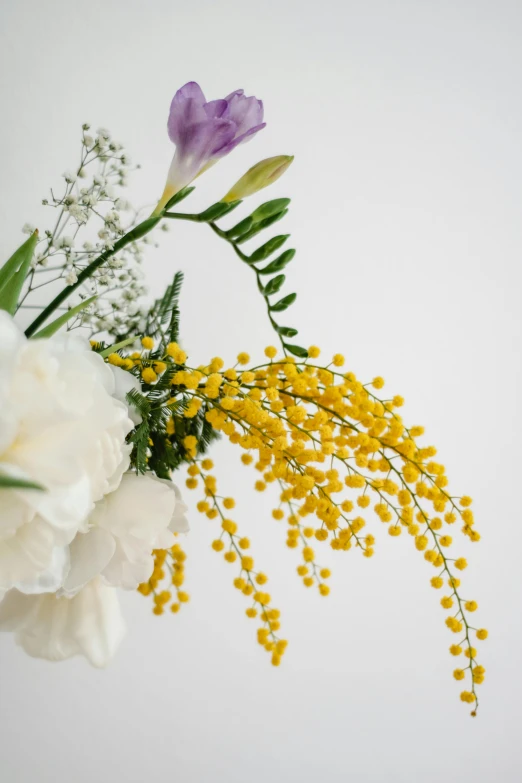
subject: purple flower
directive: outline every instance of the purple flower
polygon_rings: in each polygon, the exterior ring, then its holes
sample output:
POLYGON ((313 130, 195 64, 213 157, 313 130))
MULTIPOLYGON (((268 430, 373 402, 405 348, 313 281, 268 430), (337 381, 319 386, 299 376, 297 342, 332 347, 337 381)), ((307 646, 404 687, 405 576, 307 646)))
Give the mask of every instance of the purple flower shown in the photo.
POLYGON ((266 125, 263 121, 263 104, 258 98, 245 96, 243 90, 237 90, 225 98, 207 102, 201 89, 197 83, 189 82, 176 92, 171 104, 168 122, 168 132, 171 140, 177 147, 169 170, 165 191, 154 213, 158 213, 172 196, 196 178, 201 173, 230 152, 238 145, 248 140, 266 125))

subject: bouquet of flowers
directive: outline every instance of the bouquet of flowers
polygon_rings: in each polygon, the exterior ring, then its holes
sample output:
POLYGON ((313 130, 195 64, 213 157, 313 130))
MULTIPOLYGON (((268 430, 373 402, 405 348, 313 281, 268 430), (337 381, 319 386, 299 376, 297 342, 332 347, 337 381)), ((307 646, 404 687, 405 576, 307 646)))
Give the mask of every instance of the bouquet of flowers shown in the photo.
POLYGON ((356 550, 369 559, 376 545, 366 514, 376 515, 392 537, 411 536, 412 544, 433 569, 432 586, 442 592, 441 603, 455 640, 449 652, 462 662, 452 676, 468 682, 459 697, 477 712, 477 687, 485 678, 473 644, 487 638, 487 631, 471 624, 477 603, 460 595, 460 574, 468 566, 464 557, 450 557, 456 524, 471 541, 479 541, 468 496, 453 496, 435 448, 421 443, 423 427, 406 425, 400 413, 404 399, 383 393, 384 379, 359 380, 339 353, 321 362, 319 347, 295 344, 296 329, 286 324, 286 315, 297 294, 282 292, 295 249, 282 249, 289 235, 264 233, 288 213, 289 198, 272 198, 246 214, 242 202, 278 180, 294 159, 283 154, 258 162, 217 202, 198 214, 179 210, 201 174, 264 128, 262 102, 238 89, 223 99, 208 101, 196 82, 177 90, 170 108, 167 129, 175 150, 164 191, 152 215, 142 218, 121 195, 129 170, 129 158, 108 131, 83 125, 80 163, 75 172, 66 174, 63 194, 43 201, 58 214, 54 227, 44 233, 25 225, 29 236, 0 269, 0 629, 12 632, 27 654, 56 661, 82 653, 94 666, 106 666, 126 632, 118 601, 118 590, 136 590, 151 600, 154 614, 177 613, 187 602, 183 538, 188 532, 187 508, 172 474, 182 471, 185 488, 201 493, 196 509, 215 523, 214 551, 234 568, 234 587, 245 596, 245 614, 257 624, 257 640, 275 666, 280 664, 288 643, 280 634, 280 613, 266 589, 267 576, 259 569, 234 517, 234 499, 219 493, 209 452, 214 441, 223 436, 241 450, 241 462, 257 470, 256 492, 276 485, 274 519, 287 526, 287 546, 299 552, 298 576, 306 586, 328 596, 330 571, 322 562, 329 550, 356 550), (208 226, 252 272, 276 339, 254 363, 245 352, 229 365, 220 357, 191 360, 180 335, 179 298, 183 275, 177 271, 162 297, 151 303, 142 282, 143 251, 154 233, 181 219, 208 226))

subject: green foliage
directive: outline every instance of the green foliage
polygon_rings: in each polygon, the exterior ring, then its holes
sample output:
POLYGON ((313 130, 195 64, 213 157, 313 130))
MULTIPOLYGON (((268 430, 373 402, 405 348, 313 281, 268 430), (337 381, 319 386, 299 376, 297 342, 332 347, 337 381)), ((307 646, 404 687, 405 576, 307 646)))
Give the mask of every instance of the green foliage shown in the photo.
POLYGON ((285 310, 295 301, 297 297, 297 293, 291 293, 272 305, 270 305, 270 310, 273 312, 280 312, 285 310))
MULTIPOLYGON (((287 309, 296 300, 296 294, 289 294, 272 305, 269 298, 277 293, 285 282, 285 275, 278 274, 295 258, 295 249, 284 251, 280 256, 263 267, 256 266, 265 261, 285 243, 289 235, 279 235, 271 238, 249 255, 241 251, 240 246, 282 218, 287 214, 290 202, 289 198, 279 198, 261 204, 249 215, 227 230, 222 229, 215 223, 242 202, 238 201, 228 203, 222 202, 213 205, 203 212, 198 214, 166 212, 165 217, 196 222, 207 222, 214 232, 231 244, 238 257, 252 268, 256 275, 258 288, 265 300, 270 323, 278 335, 284 350, 297 356, 306 357, 308 352, 302 347, 285 343, 285 337, 294 337, 298 331, 290 327, 281 326, 275 321, 273 314, 287 309), (262 283, 261 276, 276 275, 266 283, 262 283)), ((175 202, 169 202, 170 206, 175 202)))
POLYGON ((33 336, 33 339, 42 338, 48 338, 55 334, 62 326, 66 325, 69 321, 86 308, 97 299, 97 295, 96 295, 85 300, 69 310, 57 318, 33 336))
POLYGON ((36 230, 14 253, 3 266, 0 270, 0 309, 5 310, 12 315, 15 313, 22 288, 25 280, 29 271, 35 248, 38 241, 38 233, 36 230))
POLYGON ((242 201, 237 200, 229 203, 219 202, 213 205, 203 212, 198 215, 200 222, 210 222, 218 219, 224 216, 236 208, 242 201))
POLYGON ((194 185, 190 187, 186 187, 181 190, 172 197, 167 203, 164 208, 164 212, 168 210, 178 203, 188 197, 195 189, 194 185))
POLYGON ((38 483, 28 480, 17 478, 0 473, 0 490, 5 489, 25 489, 41 491, 45 491, 45 487, 38 483))

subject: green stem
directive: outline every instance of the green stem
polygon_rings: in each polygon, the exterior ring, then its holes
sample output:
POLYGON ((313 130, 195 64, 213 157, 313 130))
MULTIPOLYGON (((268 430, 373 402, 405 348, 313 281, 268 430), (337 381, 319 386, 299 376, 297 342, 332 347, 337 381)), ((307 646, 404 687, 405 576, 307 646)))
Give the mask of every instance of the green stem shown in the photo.
POLYGON ((90 263, 80 274, 75 283, 67 286, 62 290, 28 327, 25 332, 27 337, 32 336, 39 328, 52 314, 75 290, 89 279, 97 269, 129 243, 136 241, 151 231, 157 224, 162 219, 162 215, 153 218, 149 218, 137 225, 115 243, 113 247, 106 250, 90 263))

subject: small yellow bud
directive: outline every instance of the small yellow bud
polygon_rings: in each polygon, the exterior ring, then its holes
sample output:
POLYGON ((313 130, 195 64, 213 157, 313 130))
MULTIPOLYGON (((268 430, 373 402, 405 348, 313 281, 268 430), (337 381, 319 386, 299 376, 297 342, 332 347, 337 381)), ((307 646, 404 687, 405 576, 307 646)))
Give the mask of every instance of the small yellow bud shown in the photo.
POLYGON ((262 160, 249 169, 232 187, 223 198, 222 201, 226 203, 243 199, 252 195, 276 181, 281 177, 293 161, 293 156, 281 155, 262 160))

